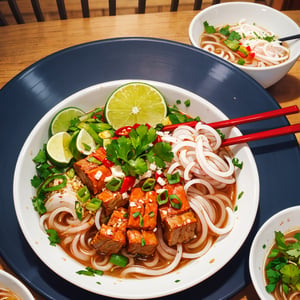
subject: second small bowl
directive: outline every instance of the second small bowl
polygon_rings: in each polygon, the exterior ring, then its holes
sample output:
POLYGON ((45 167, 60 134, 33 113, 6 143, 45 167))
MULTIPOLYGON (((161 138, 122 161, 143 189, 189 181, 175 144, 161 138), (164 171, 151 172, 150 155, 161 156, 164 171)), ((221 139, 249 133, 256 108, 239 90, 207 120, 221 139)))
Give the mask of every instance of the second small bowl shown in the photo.
MULTIPOLYGON (((224 3, 213 5, 199 12, 192 20, 189 27, 189 37, 193 46, 200 48, 199 43, 199 39, 204 30, 204 25, 202 24, 206 21, 211 25, 217 26, 238 23, 241 19, 245 19, 247 23, 251 24, 254 23, 273 32, 280 37, 284 37, 292 35, 299 34, 299 26, 291 19, 280 11, 265 5, 246 2, 227 2, 229 3, 224 3)), ((258 82, 265 88, 266 88, 274 84, 284 77, 296 62, 300 54, 300 39, 288 41, 288 44, 290 48, 290 58, 284 62, 277 65, 265 67, 249 67, 236 64, 235 65, 248 74, 258 82)))

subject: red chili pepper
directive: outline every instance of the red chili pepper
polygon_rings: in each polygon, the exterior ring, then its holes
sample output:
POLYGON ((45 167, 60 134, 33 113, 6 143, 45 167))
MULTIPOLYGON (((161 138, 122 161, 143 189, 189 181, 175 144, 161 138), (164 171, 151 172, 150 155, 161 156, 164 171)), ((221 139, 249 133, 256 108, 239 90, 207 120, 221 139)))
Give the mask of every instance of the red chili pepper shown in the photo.
POLYGON ((252 47, 248 46, 245 48, 250 52, 251 52, 251 48, 252 47))
POLYGON ((236 51, 237 54, 243 58, 246 58, 246 56, 243 52, 239 51, 236 51))
POLYGON ((160 136, 157 136, 153 143, 155 145, 157 143, 162 142, 162 140, 160 136))
POLYGON ((126 126, 122 127, 118 129, 115 131, 115 135, 122 136, 128 136, 130 132, 133 128, 132 126, 126 126))
POLYGON ((109 168, 115 165, 114 164, 114 163, 109 160, 106 158, 105 157, 102 161, 102 164, 107 167, 109 168))
POLYGON ((126 176, 123 181, 120 191, 121 194, 126 192, 134 185, 136 178, 133 176, 126 176))
POLYGON ((251 52, 247 55, 252 59, 255 57, 255 52, 251 52))
POLYGON ((155 179, 156 181, 159 177, 163 177, 163 173, 158 174, 160 173, 155 172, 155 179))
POLYGON ((164 126, 162 129, 162 131, 171 131, 175 129, 180 126, 184 125, 192 127, 195 127, 198 122, 199 121, 191 121, 189 122, 181 123, 169 125, 164 126))

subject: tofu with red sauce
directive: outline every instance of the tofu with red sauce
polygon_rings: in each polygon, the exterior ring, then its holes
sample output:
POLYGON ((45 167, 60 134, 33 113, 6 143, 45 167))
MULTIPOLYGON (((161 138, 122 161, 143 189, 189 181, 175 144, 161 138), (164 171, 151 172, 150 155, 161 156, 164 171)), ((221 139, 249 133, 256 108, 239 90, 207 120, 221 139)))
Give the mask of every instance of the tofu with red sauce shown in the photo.
MULTIPOLYGON (((179 214, 187 211, 190 210, 190 206, 184 190, 184 188, 181 184, 177 183, 178 184, 167 184, 162 188, 166 190, 167 190, 169 196, 171 195, 175 195, 179 198, 181 202, 181 206, 179 209, 172 206, 170 201, 167 202, 169 203, 164 204, 159 207, 159 209, 160 217, 163 223, 165 219, 170 216, 179 214)), ((174 199, 173 202, 176 202, 176 199, 174 199)))
POLYGON ((116 209, 123 206, 127 205, 128 201, 128 199, 127 198, 123 198, 121 194, 118 192, 113 192, 107 189, 105 189, 105 190, 95 196, 99 199, 102 200, 102 204, 104 208, 105 214, 107 216, 108 216, 116 209))
POLYGON ((124 231, 117 227, 112 226, 104 224, 103 223, 100 229, 96 234, 92 240, 91 243, 92 246, 97 249, 97 251, 103 254, 107 254, 118 253, 121 249, 123 247, 126 245, 126 236, 124 231))
POLYGON ((124 232, 126 232, 126 230, 128 222, 128 212, 126 208, 121 207, 113 211, 107 224, 108 225, 113 227, 117 227, 119 229, 124 232))
POLYGON ((135 255, 135 254, 139 254, 145 256, 149 256, 153 255, 156 250, 158 243, 158 241, 155 233, 152 231, 130 229, 128 230, 127 231, 127 239, 128 243, 127 248, 128 252, 135 255))
POLYGON ((157 226, 157 222, 158 205, 156 199, 158 194, 154 191, 145 192, 140 188, 133 188, 129 200, 129 213, 128 228, 133 229, 142 230, 140 229, 147 230, 152 230, 157 226))
POLYGON ((88 156, 74 163, 73 167, 76 173, 79 177, 83 183, 83 184, 87 186, 90 192, 94 195, 101 192, 105 185, 105 178, 111 176, 111 169, 106 166, 101 164, 102 160, 106 157, 106 153, 104 148, 98 148, 95 152, 88 156))
POLYGON ((167 217, 164 221, 163 226, 164 238, 169 246, 173 246, 177 244, 182 243, 188 242, 195 237, 197 222, 196 215, 191 211, 189 211, 184 213, 167 217))

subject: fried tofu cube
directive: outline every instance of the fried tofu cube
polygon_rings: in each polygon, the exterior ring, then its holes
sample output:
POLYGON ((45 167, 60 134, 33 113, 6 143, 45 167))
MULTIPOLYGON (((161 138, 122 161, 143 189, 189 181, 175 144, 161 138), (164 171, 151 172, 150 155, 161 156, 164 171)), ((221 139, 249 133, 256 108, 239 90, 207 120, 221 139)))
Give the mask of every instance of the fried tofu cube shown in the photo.
POLYGON ((126 237, 124 232, 117 227, 110 226, 103 223, 100 229, 93 238, 91 242, 91 245, 95 248, 101 253, 106 254, 118 253, 121 249, 123 247, 126 245, 126 237))
POLYGON ((128 252, 135 255, 136 254, 147 256, 153 255, 156 250, 158 243, 158 241, 156 235, 153 231, 147 231, 143 230, 141 231, 133 229, 129 229, 128 231, 127 229, 128 252))
POLYGON ((179 243, 184 243, 189 241, 195 237, 196 232, 197 220, 195 214, 191 211, 189 211, 184 213, 167 217, 164 221, 163 224, 164 238, 169 246, 173 246, 179 243))
POLYGON ((128 199, 127 198, 123 198, 121 194, 118 192, 113 192, 109 190, 105 189, 105 190, 95 196, 99 199, 102 200, 102 204, 104 208, 105 214, 107 216, 108 216, 116 209, 124 206, 128 203, 128 199))
POLYGON ((133 188, 129 200, 129 213, 128 228, 135 229, 153 230, 157 224, 157 215, 158 205, 156 200, 157 194, 155 191, 145 192, 142 191, 141 188, 133 188))
POLYGON ((97 160, 102 162, 106 157, 106 150, 102 147, 100 147, 93 152, 93 153, 88 156, 88 158, 91 157, 93 157, 97 159, 97 160))
POLYGON ((184 190, 184 187, 180 184, 168 184, 163 187, 167 190, 169 196, 173 194, 177 196, 180 200, 182 204, 180 208, 179 209, 172 207, 172 206, 169 200, 168 203, 167 203, 159 207, 159 211, 162 222, 168 217, 174 215, 180 214, 189 210, 190 206, 184 190))
POLYGON ((124 232, 126 232, 126 230, 128 222, 128 212, 126 208, 121 207, 115 210, 114 210, 107 224, 108 225, 113 227, 117 227, 119 229, 124 232))

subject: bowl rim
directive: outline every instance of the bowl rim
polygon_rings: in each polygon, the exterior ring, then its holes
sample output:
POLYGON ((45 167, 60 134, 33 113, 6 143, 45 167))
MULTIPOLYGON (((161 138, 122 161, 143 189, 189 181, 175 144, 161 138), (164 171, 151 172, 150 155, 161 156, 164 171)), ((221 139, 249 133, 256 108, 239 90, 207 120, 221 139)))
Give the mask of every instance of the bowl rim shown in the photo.
MULTIPOLYGON (((261 281, 256 275, 257 271, 255 271, 256 266, 254 265, 256 255, 254 253, 258 246, 259 238, 266 229, 274 222, 279 219, 283 216, 288 216, 291 212, 298 211, 300 212, 300 205, 296 205, 294 206, 288 207, 277 212, 264 222, 257 232, 253 240, 250 248, 249 257, 249 270, 252 283, 258 295, 264 299, 266 296, 265 291, 261 289, 261 281)), ((270 251, 271 247, 274 243, 275 239, 273 239, 265 244, 265 248, 266 255, 270 251)), ((292 231, 291 230, 295 229, 295 226, 291 226, 289 229, 284 232, 292 231)), ((264 261, 262 266, 261 273, 263 272, 263 267, 265 262, 266 256, 265 254, 264 261)), ((265 278, 262 276, 264 282, 265 278)), ((272 299, 274 298, 269 298, 272 299)))
MULTIPOLYGON (((197 22, 199 17, 205 14, 210 11, 217 9, 221 6, 250 6, 260 8, 264 8, 279 16, 281 16, 296 27, 300 28, 297 23, 289 17, 280 11, 272 7, 262 4, 258 3, 244 2, 241 1, 237 2, 228 2, 215 4, 208 7, 202 10, 195 15, 190 23, 188 31, 191 44, 199 49, 206 51, 198 46, 193 36, 193 30, 197 22)), ((295 51, 294 55, 289 57, 286 61, 277 65, 270 66, 266 67, 262 67, 260 68, 240 65, 231 63, 237 66, 243 70, 259 71, 260 70, 272 70, 292 64, 293 65, 300 56, 300 47, 298 47, 298 53, 295 51)))
POLYGON ((4 269, 0 269, 0 279, 1 279, 4 278, 9 284, 4 283, 0 280, 1 281, 0 285, 6 288, 7 288, 18 295, 20 298, 20 296, 24 297, 25 296, 27 300, 33 300, 35 299, 29 289, 16 277, 5 270, 4 269), (22 295, 19 294, 22 293, 22 295))

